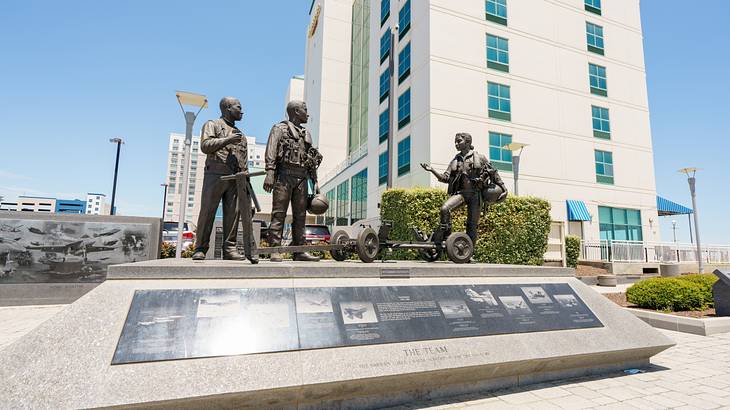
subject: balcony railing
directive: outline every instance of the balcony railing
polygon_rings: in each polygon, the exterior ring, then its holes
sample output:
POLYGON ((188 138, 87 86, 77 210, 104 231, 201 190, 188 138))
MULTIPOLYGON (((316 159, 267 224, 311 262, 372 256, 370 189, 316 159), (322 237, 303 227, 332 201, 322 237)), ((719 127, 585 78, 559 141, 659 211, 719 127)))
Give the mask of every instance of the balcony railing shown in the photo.
MULTIPOLYGON (((632 241, 584 240, 581 244, 581 252, 580 259, 590 261, 648 263, 666 263, 697 262, 697 247, 692 244, 632 241)), ((722 245, 709 245, 702 247, 701 256, 705 263, 718 264, 730 264, 730 246, 722 245)))
POLYGON ((324 175, 324 178, 321 178, 322 183, 326 183, 346 169, 351 165, 363 157, 367 154, 367 144, 363 144, 349 155, 346 159, 324 175))

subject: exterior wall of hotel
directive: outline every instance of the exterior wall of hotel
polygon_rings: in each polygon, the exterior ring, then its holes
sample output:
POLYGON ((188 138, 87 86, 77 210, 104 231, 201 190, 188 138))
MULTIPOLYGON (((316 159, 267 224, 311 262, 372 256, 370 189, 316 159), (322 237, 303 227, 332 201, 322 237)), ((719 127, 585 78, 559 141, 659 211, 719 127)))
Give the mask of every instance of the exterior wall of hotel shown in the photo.
POLYGON ((308 128, 312 134, 314 143, 323 155, 323 161, 319 169, 319 176, 326 175, 347 157, 348 116, 352 18, 352 0, 315 0, 312 5, 310 29, 316 24, 311 36, 306 37, 306 49, 304 99, 307 103, 310 116, 308 128))
MULTIPOLYGON (((394 176, 394 186, 442 186, 417 165, 421 162, 429 162, 439 169, 444 169, 454 154, 453 135, 462 131, 472 133, 476 150, 489 155, 489 131, 512 135, 513 141, 530 144, 523 152, 520 170, 520 194, 541 197, 551 201, 553 221, 567 221, 566 199, 581 200, 586 203, 594 221, 584 223, 582 230, 586 239, 599 239, 598 205, 641 210, 643 241, 659 240, 653 158, 638 0, 604 0, 602 17, 585 11, 582 0, 538 1, 527 2, 508 0, 508 26, 485 21, 485 2, 481 0, 455 1, 446 0, 412 1, 412 30, 396 45, 396 55, 407 42, 411 42, 411 76, 398 89, 395 98, 410 86, 411 92, 411 124, 397 133, 394 146, 408 134, 411 138, 411 171, 397 178, 397 151, 389 169, 394 176), (509 85, 511 93, 511 121, 496 120, 488 117, 487 81, 509 85), (509 74, 486 67, 486 33, 509 39, 509 74), (596 183, 594 149, 613 153, 614 185, 596 183), (612 139, 606 140, 593 137, 591 105, 609 108, 612 139), (596 96, 589 92, 588 63, 606 67, 608 97, 596 96), (586 21, 604 26, 605 56, 587 52, 586 21)), ((379 66, 380 38, 387 27, 395 25, 404 0, 391 0, 391 16, 384 26, 380 27, 380 1, 373 0, 371 6, 370 131, 367 156, 325 184, 324 192, 331 190, 363 169, 368 168, 368 217, 378 216, 378 204, 384 185, 378 184, 378 154, 387 148, 385 143, 378 144, 378 115, 386 108, 387 100, 377 108, 379 77, 388 63, 379 66)), ((509 190, 513 187, 512 172, 501 171, 509 190)))

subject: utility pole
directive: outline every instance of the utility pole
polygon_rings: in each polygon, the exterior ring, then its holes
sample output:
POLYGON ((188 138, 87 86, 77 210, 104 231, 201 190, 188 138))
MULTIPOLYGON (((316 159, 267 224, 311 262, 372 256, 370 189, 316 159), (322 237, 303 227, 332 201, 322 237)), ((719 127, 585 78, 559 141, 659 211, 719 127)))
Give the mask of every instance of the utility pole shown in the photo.
POLYGON ((688 182, 692 200, 693 212, 694 216, 695 234, 697 251, 698 267, 699 274, 702 274, 704 270, 704 264, 701 246, 698 218, 698 212, 696 200, 696 180, 695 175, 699 168, 684 168, 678 171, 686 174, 688 178, 688 182))
POLYGON ((113 138, 109 140, 112 143, 116 143, 117 145, 115 167, 114 174, 112 195, 110 215, 115 215, 115 203, 117 182, 119 161, 121 145, 125 142, 122 139, 117 137, 118 138, 113 138))

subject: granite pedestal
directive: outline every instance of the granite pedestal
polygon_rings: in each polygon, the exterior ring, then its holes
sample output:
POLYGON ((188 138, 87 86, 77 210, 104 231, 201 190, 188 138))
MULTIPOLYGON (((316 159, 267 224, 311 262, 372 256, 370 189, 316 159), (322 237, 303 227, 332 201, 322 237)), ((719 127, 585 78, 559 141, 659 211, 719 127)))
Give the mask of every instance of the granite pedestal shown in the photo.
MULTIPOLYGON (((672 341, 572 277, 571 270, 558 268, 412 263, 363 264, 355 262, 290 263, 250 265, 244 262, 209 262, 153 261, 111 267, 106 281, 29 334, 0 352, 0 408, 90 408, 111 406, 157 408, 320 408, 369 408, 401 404, 412 400, 466 393, 645 366, 651 357, 673 345, 672 341), (527 299, 537 303, 546 296, 524 290, 560 289, 575 296, 566 301, 553 295, 551 300, 568 307, 580 302, 597 321, 591 327, 423 340, 302 349, 294 347, 274 352, 212 356, 204 354, 191 359, 130 362, 114 360, 130 326, 153 326, 178 319, 181 315, 167 314, 148 322, 128 321, 152 305, 138 306, 137 299, 146 294, 225 292, 276 290, 298 294, 329 289, 366 288, 399 289, 448 289, 461 286, 476 289, 522 289, 527 299)), ((444 301, 438 301, 446 319, 463 320, 458 304, 452 304, 447 312, 444 301)), ((350 322, 368 327, 367 313, 352 308, 350 322)), ((258 332, 244 332, 229 341, 254 344, 258 332)), ((221 300, 208 301, 205 316, 221 310, 221 300)), ((196 350, 185 344, 177 354, 196 350)), ((345 321, 345 305, 336 305, 345 321)), ((273 313, 265 318, 271 322, 278 320, 273 313)), ((198 299, 198 319, 202 316, 198 299)), ((300 330, 298 341, 306 335, 300 330)), ((486 297, 484 291, 474 298, 486 297)), ((529 304, 536 312, 539 305, 529 304)))
POLYGON ((717 316, 730 316, 730 270, 718 270, 714 270, 714 274, 718 277, 718 279, 713 286, 713 293, 714 305, 717 316))

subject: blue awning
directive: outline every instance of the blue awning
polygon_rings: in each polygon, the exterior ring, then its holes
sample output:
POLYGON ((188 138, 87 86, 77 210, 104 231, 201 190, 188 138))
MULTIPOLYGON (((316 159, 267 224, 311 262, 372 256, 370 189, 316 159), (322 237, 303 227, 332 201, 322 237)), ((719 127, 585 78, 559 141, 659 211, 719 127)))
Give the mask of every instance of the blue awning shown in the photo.
POLYGON ((585 204, 583 201, 573 200, 567 200, 566 203, 567 203, 568 219, 570 221, 591 221, 592 219, 590 213, 589 213, 585 204))
POLYGON ((693 210, 689 208, 661 197, 657 195, 657 208, 659 216, 664 216, 686 214, 692 214, 693 210))

